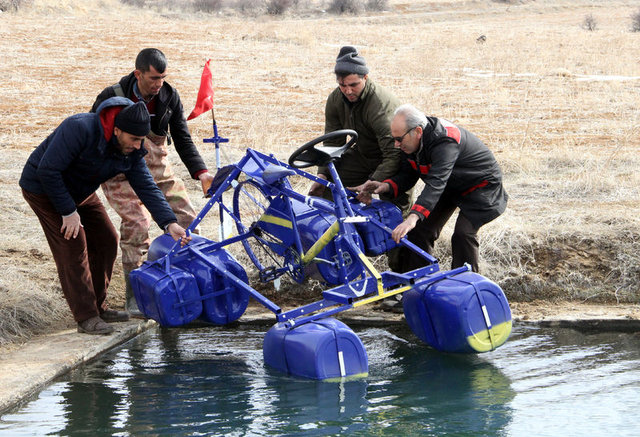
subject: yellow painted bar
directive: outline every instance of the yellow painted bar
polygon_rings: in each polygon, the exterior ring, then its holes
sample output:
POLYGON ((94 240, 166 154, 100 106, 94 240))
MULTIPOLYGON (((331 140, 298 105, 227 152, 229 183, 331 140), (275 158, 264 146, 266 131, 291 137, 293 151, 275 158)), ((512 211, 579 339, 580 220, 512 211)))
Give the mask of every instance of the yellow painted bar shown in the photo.
POLYGON ((361 251, 359 254, 359 256, 362 262, 366 268, 376 280, 377 282, 378 296, 384 293, 382 281, 382 277, 369 260, 361 251))
POLYGON ((408 290, 412 288, 412 284, 407 286, 391 290, 383 294, 379 294, 369 298, 357 301, 358 302, 353 303, 353 307, 357 307, 389 297, 403 292, 408 290))
POLYGON ((272 215, 265 214, 260 217, 259 221, 260 221, 277 225, 291 229, 293 229, 293 226, 292 221, 274 216, 272 215))
POLYGON ((339 230, 339 222, 335 221, 325 232, 318 240, 302 257, 302 263, 306 264, 310 263, 321 250, 338 234, 339 230))

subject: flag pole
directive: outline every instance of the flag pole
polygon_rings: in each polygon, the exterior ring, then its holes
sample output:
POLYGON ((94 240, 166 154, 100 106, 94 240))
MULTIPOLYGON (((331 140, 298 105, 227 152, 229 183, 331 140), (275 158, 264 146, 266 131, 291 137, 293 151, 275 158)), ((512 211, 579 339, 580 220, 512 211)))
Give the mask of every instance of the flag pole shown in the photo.
MULTIPOLYGON (((220 149, 220 143, 225 143, 230 140, 219 136, 213 106, 213 81, 210 66, 210 58, 205 63, 202 74, 195 107, 187 119, 189 120, 198 116, 207 111, 207 109, 211 109, 212 119, 212 124, 214 136, 210 138, 204 138, 203 143, 214 143, 216 156, 216 169, 218 172, 221 168, 220 149)), ((220 241, 224 240, 224 231, 223 227, 224 215, 224 209, 220 201, 220 226, 219 231, 220 241)), ((206 194, 209 196, 214 195, 211 186, 206 194)))
MULTIPOLYGON (((210 138, 204 138, 203 141, 205 143, 215 143, 216 169, 217 170, 221 169, 220 147, 220 143, 224 143, 229 142, 229 138, 224 138, 219 136, 213 107, 211 108, 212 118, 212 123, 214 136, 210 138)), ((222 206, 222 202, 220 202, 219 207, 219 218, 220 222, 219 229, 219 241, 224 240, 224 231, 223 227, 224 219, 224 210, 222 206)))

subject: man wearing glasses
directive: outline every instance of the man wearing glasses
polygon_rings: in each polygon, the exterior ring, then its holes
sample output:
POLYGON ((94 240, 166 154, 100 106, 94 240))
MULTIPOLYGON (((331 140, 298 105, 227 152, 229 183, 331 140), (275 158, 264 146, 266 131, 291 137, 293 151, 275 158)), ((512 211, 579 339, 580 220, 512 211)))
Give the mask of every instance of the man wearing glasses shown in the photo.
MULTIPOLYGON (((365 60, 353 46, 343 46, 336 59, 335 72, 338 86, 328 97, 325 109, 325 133, 343 129, 352 129, 358 133, 357 143, 343 155, 340 161, 336 163, 337 172, 345 186, 354 186, 362 184, 368 180, 381 181, 395 175, 400 167, 402 153, 395 148, 390 130, 390 121, 394 110, 399 104, 398 99, 389 91, 373 82, 368 76, 369 70, 365 60)), ((393 198, 387 194, 381 194, 383 200, 392 200, 405 214, 409 212, 412 188, 393 198)), ((310 188, 309 195, 320 196, 330 196, 321 183, 315 183, 310 188)), ((337 138, 324 142, 325 146, 343 146, 347 139, 337 138)), ((329 169, 321 166, 318 170, 318 177, 330 180, 329 169)), ((370 193, 363 193, 363 197, 369 196, 366 200, 370 200, 370 193)))
MULTIPOLYGON (((474 272, 478 272, 479 257, 477 233, 480 227, 494 219, 505 211, 508 198, 503 186, 501 170, 492 153, 475 135, 443 119, 426 116, 412 105, 405 104, 397 108, 391 123, 391 130, 395 147, 403 152, 404 158, 399 173, 381 182, 371 181, 351 189, 360 193, 387 193, 395 196, 415 184, 421 178, 425 186, 405 220, 393 230, 392 238, 397 242, 406 235, 411 242, 432 255, 435 242, 444 226, 456 209, 460 209, 452 237, 452 269, 469 262, 474 272)), ((403 247, 401 253, 402 271, 409 271, 426 265, 426 260, 403 247)))

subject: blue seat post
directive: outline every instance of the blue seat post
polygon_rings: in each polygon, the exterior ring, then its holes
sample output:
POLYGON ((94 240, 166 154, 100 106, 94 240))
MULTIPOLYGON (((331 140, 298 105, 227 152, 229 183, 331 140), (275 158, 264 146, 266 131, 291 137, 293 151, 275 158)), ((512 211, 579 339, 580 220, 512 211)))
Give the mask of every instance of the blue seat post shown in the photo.
POLYGON ((347 199, 348 197, 344 187, 332 160, 327 165, 334 183, 332 191, 333 199, 337 209, 338 217, 342 218, 354 215, 353 211, 347 199))

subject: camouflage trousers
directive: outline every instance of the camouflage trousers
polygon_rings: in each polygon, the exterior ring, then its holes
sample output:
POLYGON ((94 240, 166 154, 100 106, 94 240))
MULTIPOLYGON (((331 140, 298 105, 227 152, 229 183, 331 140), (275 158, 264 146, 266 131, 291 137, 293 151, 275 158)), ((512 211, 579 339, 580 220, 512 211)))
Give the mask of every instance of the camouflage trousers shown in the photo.
MULTIPOLYGON (((110 205, 121 218, 120 237, 120 246, 122 253, 122 262, 125 273, 141 266, 150 244, 149 230, 152 221, 152 217, 135 193, 124 175, 120 174, 102 184, 103 191, 110 205)), ((178 220, 178 224, 185 228, 192 222, 196 215, 195 211, 190 201, 183 181, 174 174, 168 159, 168 152, 165 142, 165 137, 150 136, 145 139, 144 147, 149 152, 145 156, 146 163, 154 180, 166 198, 178 220)))

